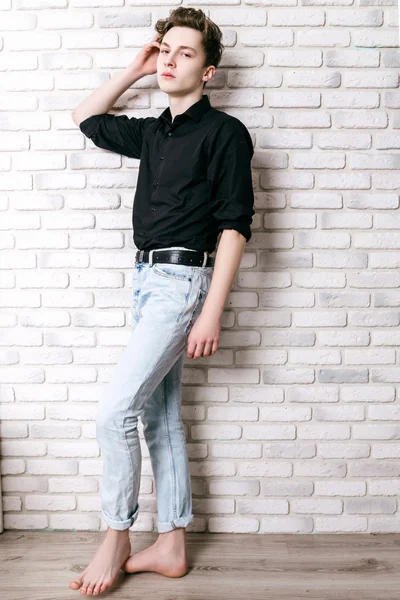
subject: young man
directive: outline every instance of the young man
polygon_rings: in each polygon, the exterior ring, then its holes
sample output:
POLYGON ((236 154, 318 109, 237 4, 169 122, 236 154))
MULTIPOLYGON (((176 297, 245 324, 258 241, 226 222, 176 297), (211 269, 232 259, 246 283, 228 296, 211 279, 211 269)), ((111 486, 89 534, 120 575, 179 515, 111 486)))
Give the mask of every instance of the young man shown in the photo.
POLYGON ((193 521, 190 479, 185 436, 180 414, 181 384, 185 347, 189 359, 214 355, 218 347, 222 312, 240 263, 246 242, 250 239, 254 200, 250 166, 253 148, 249 132, 239 120, 211 106, 207 95, 202 94, 204 84, 212 78, 222 55, 221 31, 201 10, 179 7, 167 19, 156 22, 157 35, 141 51, 132 64, 85 99, 73 112, 74 121, 96 146, 141 160, 133 209, 134 242, 137 249, 133 277, 133 313, 131 338, 99 403, 96 425, 97 439, 101 448, 104 465, 101 495, 103 517, 108 526, 105 539, 91 563, 79 577, 70 583, 71 588, 87 595, 97 595, 112 586, 120 569, 130 572, 155 571, 171 577, 182 577, 188 570, 185 549, 185 527, 193 521), (129 529, 137 518, 141 468, 141 453, 137 427, 140 415, 156 484, 159 538, 150 548, 131 556, 129 529), (138 118, 108 114, 118 97, 141 77, 155 72, 160 89, 168 94, 169 106, 158 118, 138 118), (218 235, 222 231, 215 260, 207 255, 215 250, 218 235))

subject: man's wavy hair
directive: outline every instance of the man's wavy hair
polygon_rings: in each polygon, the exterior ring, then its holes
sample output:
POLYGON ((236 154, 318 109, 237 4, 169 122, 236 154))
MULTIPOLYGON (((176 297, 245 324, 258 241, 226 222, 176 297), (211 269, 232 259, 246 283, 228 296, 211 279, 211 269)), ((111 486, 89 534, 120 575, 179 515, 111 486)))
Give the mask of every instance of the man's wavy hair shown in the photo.
MULTIPOLYGON (((180 7, 170 12, 169 17, 157 21, 155 25, 155 29, 159 35, 158 41, 161 42, 165 34, 174 26, 188 27, 200 31, 202 35, 202 41, 205 54, 205 63, 203 67, 213 65, 216 69, 220 63, 224 46, 221 41, 222 37, 222 33, 219 27, 210 19, 205 14, 201 9, 197 9, 185 7, 180 7)), ((206 84, 208 82, 204 82, 203 89, 206 84)))

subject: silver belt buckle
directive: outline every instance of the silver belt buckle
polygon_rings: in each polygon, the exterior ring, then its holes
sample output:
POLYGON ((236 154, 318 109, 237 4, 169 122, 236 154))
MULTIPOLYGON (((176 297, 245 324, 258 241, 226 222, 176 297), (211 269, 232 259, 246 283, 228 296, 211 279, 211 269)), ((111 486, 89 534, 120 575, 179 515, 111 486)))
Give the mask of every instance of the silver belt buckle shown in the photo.
POLYGON ((153 249, 149 251, 149 265, 152 266, 153 264, 153 257, 154 249, 153 249))
POLYGON ((208 253, 206 251, 203 253, 204 255, 202 267, 205 267, 207 262, 208 257, 208 253))
POLYGON ((141 262, 143 260, 144 250, 139 250, 139 256, 137 262, 141 262))

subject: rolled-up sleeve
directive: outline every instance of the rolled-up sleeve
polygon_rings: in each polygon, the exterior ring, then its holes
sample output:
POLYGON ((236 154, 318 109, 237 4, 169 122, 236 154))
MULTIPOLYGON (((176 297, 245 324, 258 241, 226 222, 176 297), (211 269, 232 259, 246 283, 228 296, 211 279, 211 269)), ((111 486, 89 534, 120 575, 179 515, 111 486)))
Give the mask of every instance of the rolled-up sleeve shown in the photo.
POLYGON ((252 218, 255 213, 254 208, 254 195, 252 183, 251 162, 254 151, 250 134, 242 122, 232 117, 221 124, 213 135, 208 151, 209 157, 208 162, 207 177, 210 189, 210 203, 213 216, 217 223, 219 232, 225 229, 234 229, 243 235, 248 243, 251 237, 251 228, 252 218))
POLYGON ((124 115, 118 116, 108 113, 93 115, 83 120, 79 125, 81 131, 87 137, 98 147, 108 150, 133 158, 140 159, 142 150, 143 140, 149 127, 157 119, 153 117, 139 118, 124 115))

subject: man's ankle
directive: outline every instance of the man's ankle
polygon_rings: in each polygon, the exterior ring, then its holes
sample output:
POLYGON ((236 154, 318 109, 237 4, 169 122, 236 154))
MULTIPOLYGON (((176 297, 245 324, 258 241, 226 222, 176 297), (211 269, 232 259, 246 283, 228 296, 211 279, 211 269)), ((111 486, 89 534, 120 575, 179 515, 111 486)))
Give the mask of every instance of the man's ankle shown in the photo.
POLYGON ((185 538, 185 527, 181 527, 175 529, 168 532, 159 533, 159 536, 156 542, 160 545, 168 545, 173 546, 181 543, 185 538))
POLYGON ((164 538, 171 537, 175 534, 175 536, 177 536, 182 535, 185 531, 185 527, 177 527, 171 531, 159 533, 159 537, 161 538, 166 537, 164 538))
POLYGON ((129 537, 129 528, 122 530, 118 530, 108 527, 106 531, 107 535, 112 535, 120 537, 125 537, 123 536, 129 537))

